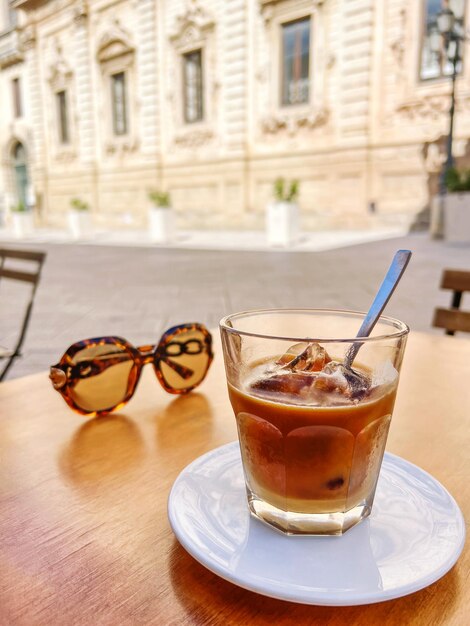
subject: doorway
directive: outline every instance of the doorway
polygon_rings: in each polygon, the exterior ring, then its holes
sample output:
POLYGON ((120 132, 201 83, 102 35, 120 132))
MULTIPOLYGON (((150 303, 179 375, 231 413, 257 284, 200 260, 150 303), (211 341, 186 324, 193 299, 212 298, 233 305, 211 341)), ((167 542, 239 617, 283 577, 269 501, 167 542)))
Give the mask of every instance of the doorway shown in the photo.
POLYGON ((27 162, 26 151, 22 143, 18 142, 13 147, 12 154, 13 158, 14 178, 16 195, 18 203, 22 203, 27 208, 29 180, 27 162))

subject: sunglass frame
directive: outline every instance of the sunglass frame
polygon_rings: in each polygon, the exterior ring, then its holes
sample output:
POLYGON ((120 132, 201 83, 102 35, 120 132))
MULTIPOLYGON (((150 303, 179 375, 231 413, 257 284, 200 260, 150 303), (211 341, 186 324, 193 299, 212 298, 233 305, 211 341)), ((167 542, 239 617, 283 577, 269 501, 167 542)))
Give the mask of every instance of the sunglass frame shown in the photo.
POLYGON ((70 408, 79 414, 93 417, 106 414, 118 410, 128 402, 134 394, 140 380, 143 367, 147 364, 152 363, 157 378, 164 390, 172 394, 183 395, 188 393, 201 384, 205 378, 213 360, 212 337, 210 333, 203 324, 195 323, 187 323, 174 326, 165 331, 158 343, 142 346, 137 348, 125 339, 117 336, 106 336, 82 340, 71 345, 66 351, 58 363, 50 368, 50 378, 54 387, 62 396, 70 408), (128 353, 133 361, 133 365, 128 376, 126 393, 122 401, 113 406, 102 410, 88 411, 77 405, 69 392, 69 388, 81 378, 71 376, 74 366, 73 359, 76 354, 84 349, 101 345, 113 345, 128 353), (192 331, 200 332, 204 339, 204 347, 208 357, 207 363, 202 376, 198 382, 192 385, 181 389, 177 389, 169 385, 165 379, 159 366, 161 362, 167 362, 172 355, 164 354, 163 350, 170 340, 182 334, 192 331))

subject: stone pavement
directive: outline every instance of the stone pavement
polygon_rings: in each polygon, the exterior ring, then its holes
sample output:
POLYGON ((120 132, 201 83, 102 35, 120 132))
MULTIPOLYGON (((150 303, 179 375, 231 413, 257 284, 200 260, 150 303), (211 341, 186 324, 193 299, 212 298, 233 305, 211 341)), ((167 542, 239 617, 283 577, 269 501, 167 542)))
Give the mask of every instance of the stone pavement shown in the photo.
MULTIPOLYGON (((258 307, 337 307, 360 310, 367 309, 395 251, 407 247, 415 252, 409 268, 387 310, 388 314, 401 318, 415 330, 433 332, 430 325, 434 306, 449 304, 449 294, 439 290, 440 273, 444 267, 470 269, 470 247, 460 247, 429 239, 427 234, 421 233, 322 251, 191 250, 182 248, 34 243, 23 246, 47 251, 48 255, 24 348, 24 355, 11 370, 10 378, 43 370, 56 361, 70 344, 80 339, 100 335, 121 335, 137 345, 157 341, 164 330, 172 324, 189 321, 201 321, 212 327, 227 313, 258 307)), ((0 285, 0 345, 8 345, 17 323, 17 311, 22 301, 19 288, 4 280, 0 285)), ((18 248, 18 243, 4 240, 1 244, 18 248)))
MULTIPOLYGON (((113 230, 94 228, 85 238, 78 241, 72 239, 70 233, 66 230, 38 228, 27 238, 22 238, 22 243, 30 245, 47 243, 93 245, 143 247, 155 247, 212 250, 240 250, 261 251, 270 249, 264 231, 220 231, 178 230, 170 243, 162 246, 152 242, 148 230, 128 229, 117 229, 113 230)), ((391 225, 386 228, 370 230, 340 230, 309 232, 303 232, 296 242, 289 247, 288 251, 315 251, 333 249, 344 246, 396 237, 406 234, 407 228, 391 225)), ((11 230, 7 228, 0 228, 0 242, 15 245, 18 241, 11 230)))

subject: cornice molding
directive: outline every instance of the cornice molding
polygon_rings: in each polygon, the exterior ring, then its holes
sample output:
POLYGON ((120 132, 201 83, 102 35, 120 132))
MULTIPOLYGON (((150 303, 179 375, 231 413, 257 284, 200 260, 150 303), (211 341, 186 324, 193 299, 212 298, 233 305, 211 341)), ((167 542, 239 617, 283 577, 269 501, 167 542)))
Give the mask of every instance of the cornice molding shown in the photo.
POLYGON ((46 4, 47 0, 14 0, 10 2, 11 8, 18 9, 27 10, 36 8, 42 4, 46 4))
POLYGON ((172 43, 181 46, 205 39, 209 31, 213 30, 215 23, 211 15, 203 8, 199 4, 198 0, 189 0, 186 10, 184 13, 177 16, 173 31, 169 38, 172 43))
POLYGON ((117 18, 110 27, 104 32, 99 41, 97 51, 97 58, 100 63, 105 63, 119 57, 127 55, 133 54, 135 50, 131 42, 131 38, 129 34, 121 25, 117 18))
MULTIPOLYGON (((259 0, 260 11, 261 15, 264 20, 264 22, 268 25, 272 19, 275 13, 277 5, 286 4, 291 0, 259 0)), ((308 7, 311 9, 316 10, 321 9, 327 0, 309 0, 308 7)))

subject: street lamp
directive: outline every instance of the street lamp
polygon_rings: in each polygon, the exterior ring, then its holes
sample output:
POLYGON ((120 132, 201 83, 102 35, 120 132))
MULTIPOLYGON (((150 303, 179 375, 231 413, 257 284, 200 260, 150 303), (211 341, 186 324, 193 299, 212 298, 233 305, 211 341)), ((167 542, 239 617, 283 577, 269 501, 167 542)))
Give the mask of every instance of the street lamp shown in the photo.
POLYGON ((444 53, 446 60, 452 63, 452 71, 451 78, 452 82, 451 95, 451 105, 449 111, 449 130, 446 145, 446 159, 441 171, 439 181, 439 193, 441 200, 441 217, 444 202, 443 200, 446 193, 446 175, 448 171, 453 165, 452 147, 453 141, 455 106, 455 88, 458 71, 458 65, 461 60, 461 43, 465 38, 462 32, 456 27, 457 23, 457 19, 463 18, 465 4, 464 0, 455 0, 452 4, 453 10, 446 4, 437 15, 437 29, 431 35, 431 46, 434 52, 440 55, 442 59, 444 53))

